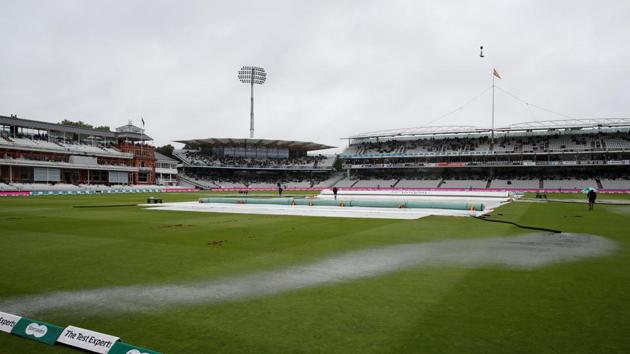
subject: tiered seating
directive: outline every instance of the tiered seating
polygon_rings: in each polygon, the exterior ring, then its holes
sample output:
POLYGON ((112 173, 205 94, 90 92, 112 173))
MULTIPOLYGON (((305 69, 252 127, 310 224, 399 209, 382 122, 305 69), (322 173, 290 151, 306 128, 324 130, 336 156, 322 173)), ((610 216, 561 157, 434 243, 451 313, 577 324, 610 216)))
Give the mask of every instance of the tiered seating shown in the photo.
POLYGON ((180 187, 192 188, 196 188, 199 186, 195 186, 197 185, 191 183, 188 181, 181 179, 179 180, 178 181, 177 186, 180 187))
POLYGON ((616 138, 613 138, 605 140, 606 147, 610 150, 630 150, 630 141, 622 139, 616 138))
POLYGON ((502 188, 511 189, 509 188, 518 189, 538 189, 540 186, 540 181, 537 179, 493 179, 491 183, 490 188, 502 188))
POLYGON ((320 182, 314 184, 313 187, 321 188, 325 188, 332 187, 333 184, 338 180, 339 180, 340 176, 339 174, 335 174, 333 175, 327 179, 320 182))
POLYGON ((417 145, 419 146, 407 147, 405 151, 405 152, 411 154, 419 154, 433 152, 433 151, 428 148, 427 147, 422 145, 417 145))
POLYGON ((346 187, 344 188, 350 187, 356 182, 358 182, 354 179, 349 179, 348 177, 344 177, 343 179, 337 182, 334 186, 335 187, 341 188, 346 187))
POLYGON ((553 151, 560 151, 564 150, 573 151, 586 150, 591 149, 592 145, 592 138, 588 138, 574 139, 568 136, 563 136, 549 140, 549 149, 553 151))
MULTIPOLYGON (((228 182, 222 182, 222 184, 217 183, 213 180, 209 178, 196 178, 192 176, 186 175, 181 176, 184 177, 199 185, 204 188, 210 188, 229 187, 233 187, 234 186, 228 185, 228 182)), ((245 187, 241 184, 238 184, 237 187, 245 187)))
POLYGON ((11 183, 10 185, 14 187, 14 189, 20 190, 31 191, 40 191, 44 190, 57 191, 76 191, 82 189, 78 186, 70 184, 56 183, 57 184, 35 183, 11 183))
POLYGON ((597 188, 597 182, 593 179, 579 180, 581 179, 543 179, 543 187, 547 189, 581 189, 589 187, 597 188))
POLYGON ((21 146, 34 148, 45 149, 59 150, 60 146, 54 143, 42 140, 34 140, 22 138, 13 138, 13 144, 21 146))
MULTIPOLYGON (((207 189, 222 188, 238 188, 243 189, 247 188, 254 189, 260 188, 269 189, 274 189, 278 188, 278 182, 285 188, 310 188, 314 185, 317 185, 320 177, 306 173, 300 173, 292 171, 288 173, 262 174, 253 173, 236 175, 225 171, 204 171, 195 175, 184 175, 180 174, 180 179, 185 182, 207 189)), ((321 182, 329 183, 328 180, 321 182)))
POLYGON ((79 186, 84 189, 89 190, 101 190, 108 189, 109 187, 109 186, 98 184, 80 184, 79 186))
MULTIPOLYGON (((544 146, 541 142, 531 142, 529 141, 524 143, 520 144, 520 151, 526 153, 531 153, 547 151, 546 150, 544 146)), ((517 145, 517 150, 519 149, 519 145, 517 142, 516 147, 517 145)))
POLYGON ((112 185, 86 184, 77 185, 60 183, 51 184, 43 183, 11 183, 9 184, 0 184, 0 191, 26 191, 39 192, 43 191, 62 192, 98 191, 117 190, 117 191, 124 190, 151 189, 163 189, 167 186, 147 185, 112 185))
MULTIPOLYGON (((349 146, 342 155, 346 156, 351 155, 366 155, 366 157, 386 157, 392 154, 414 156, 456 156, 463 155, 467 156, 484 155, 490 153, 490 142, 488 136, 476 138, 453 138, 406 140, 396 140, 374 143, 363 143, 349 146)), ((630 150, 630 137, 626 134, 620 134, 567 135, 523 136, 497 137, 494 146, 494 154, 557 152, 568 152, 601 151, 606 147, 610 149, 621 149, 630 150)))
POLYGON ((486 188, 487 180, 473 180, 469 179, 461 180, 445 180, 439 188, 486 188))
POLYGON ((58 151, 66 153, 97 154, 104 154, 116 156, 125 156, 127 155, 113 148, 97 145, 76 144, 72 143, 50 142, 51 141, 23 138, 11 138, 3 137, 0 141, 0 146, 3 145, 18 147, 22 147, 30 149, 39 149, 53 151, 58 151))
POLYGON ((389 188, 394 185, 397 181, 397 179, 371 179, 369 180, 361 180, 357 182, 358 183, 354 185, 354 187, 359 188, 359 187, 364 188, 389 188))
POLYGON ((0 191, 14 191, 16 188, 8 184, 2 183, 0 183, 0 191))
POLYGON ((162 189, 167 188, 167 186, 153 185, 115 185, 89 184, 80 184, 77 189, 90 190, 98 190, 102 191, 111 190, 124 190, 145 189, 162 189))
POLYGON ((323 156, 324 158, 318 162, 317 166, 322 167, 332 167, 336 159, 336 156, 323 156))
POLYGON ((60 146, 64 147, 68 150, 78 151, 79 152, 99 154, 105 153, 112 154, 121 154, 120 152, 114 149, 106 147, 81 144, 77 144, 59 143, 60 146))
POLYGON ((478 144, 478 145, 473 147, 469 145, 463 152, 465 154, 472 155, 488 153, 490 150, 490 144, 483 143, 482 144, 478 144))
POLYGON ((604 189, 630 189, 630 180, 628 179, 621 179, 623 178, 615 179, 607 179, 602 178, 600 181, 604 189))
MULTIPOLYGON (((507 142, 503 144, 495 144, 494 149, 495 153, 513 153, 515 150, 515 144, 512 143, 508 141, 509 142, 507 142)), ((488 148, 489 150, 489 145, 488 148)))
POLYGON ((321 155, 315 156, 306 156, 287 159, 283 158, 251 158, 229 157, 218 157, 207 154, 201 151, 187 150, 175 150, 173 155, 186 163, 194 166, 248 168, 293 168, 297 169, 316 168, 330 168, 334 163, 336 156, 325 156, 321 155))

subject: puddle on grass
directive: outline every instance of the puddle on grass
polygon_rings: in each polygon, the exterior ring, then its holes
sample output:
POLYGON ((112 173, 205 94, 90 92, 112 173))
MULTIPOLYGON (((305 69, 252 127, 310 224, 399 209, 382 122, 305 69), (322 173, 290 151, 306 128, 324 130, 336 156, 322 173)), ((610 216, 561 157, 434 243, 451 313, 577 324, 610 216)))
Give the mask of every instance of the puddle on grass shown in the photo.
POLYGON ((190 283, 113 287, 74 291, 66 291, 5 299, 0 299, 0 310, 18 314, 32 315, 53 310, 75 311, 79 313, 124 312, 143 312, 180 305, 206 303, 218 303, 232 300, 273 295, 293 290, 351 281, 363 278, 377 276, 412 267, 452 266, 470 268, 497 266, 529 270, 561 262, 570 262, 611 253, 617 247, 613 241, 595 235, 560 233, 538 233, 514 237, 439 241, 414 244, 406 244, 342 253, 313 263, 292 266, 277 270, 256 272, 244 275, 190 283))

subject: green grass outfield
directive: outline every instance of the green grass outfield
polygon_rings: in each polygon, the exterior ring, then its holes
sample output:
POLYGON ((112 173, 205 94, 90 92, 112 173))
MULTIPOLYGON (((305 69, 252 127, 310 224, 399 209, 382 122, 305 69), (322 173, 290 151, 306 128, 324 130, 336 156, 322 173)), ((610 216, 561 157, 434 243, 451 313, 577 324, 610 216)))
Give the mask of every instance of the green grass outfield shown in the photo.
MULTIPOLYGON (((118 336, 127 342, 168 353, 611 353, 630 353, 630 206, 599 205, 591 212, 582 204, 516 202, 498 209, 492 217, 524 224, 604 236, 616 241, 621 247, 612 255, 528 270, 487 267, 472 270, 456 267, 411 268, 386 275, 339 284, 303 289, 266 297, 213 304, 180 306, 155 312, 126 314, 81 314, 53 311, 32 317, 62 326, 74 325, 118 336)), ((479 238, 514 235, 528 232, 508 224, 492 223, 469 218, 432 217, 416 220, 379 220, 149 211, 138 207, 72 208, 76 205, 143 203, 149 195, 60 196, 0 198, 0 299, 63 290, 87 289, 123 285, 173 283, 217 278, 309 262, 344 251, 437 240, 479 238), (212 240, 228 240, 220 248, 207 245, 212 240)), ((78 353, 73 349, 59 345, 51 347, 0 332, 0 353, 78 353)), ((161 194, 165 201, 194 200, 209 193, 161 194)))

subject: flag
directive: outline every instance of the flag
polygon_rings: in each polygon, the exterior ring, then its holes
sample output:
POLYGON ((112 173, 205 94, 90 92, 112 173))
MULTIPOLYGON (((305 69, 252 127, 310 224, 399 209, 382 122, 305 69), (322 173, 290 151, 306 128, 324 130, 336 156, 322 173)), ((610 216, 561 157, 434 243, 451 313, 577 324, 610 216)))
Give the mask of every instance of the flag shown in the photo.
POLYGON ((493 69, 493 75, 499 79, 501 79, 501 77, 497 71, 495 70, 497 69, 493 69))
POLYGON ((142 116, 141 115, 141 120, 143 127, 145 126, 145 122, 142 116))

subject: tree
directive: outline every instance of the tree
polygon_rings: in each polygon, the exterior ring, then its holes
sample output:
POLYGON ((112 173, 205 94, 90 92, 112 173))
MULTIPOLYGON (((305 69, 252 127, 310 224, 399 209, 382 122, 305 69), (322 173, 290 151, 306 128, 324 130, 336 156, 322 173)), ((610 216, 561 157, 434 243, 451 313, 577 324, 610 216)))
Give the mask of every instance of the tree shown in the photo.
POLYGON ((335 161, 333 165, 333 166, 336 171, 342 171, 343 169, 343 165, 341 159, 338 158, 338 156, 335 156, 335 161))
POLYGON ((170 145, 172 144, 169 144, 159 147, 156 148, 156 151, 161 154, 169 157, 174 158, 173 154, 174 146, 170 145))
POLYGON ((80 121, 73 121, 66 119, 64 119, 60 124, 68 126, 76 127, 80 128, 93 129, 101 131, 110 131, 110 127, 108 126, 101 126, 95 127, 92 125, 79 120, 80 121))
POLYGON ((90 124, 86 123, 82 121, 73 121, 66 119, 65 119, 59 124, 70 126, 81 128, 86 128, 91 129, 94 127, 90 124))

